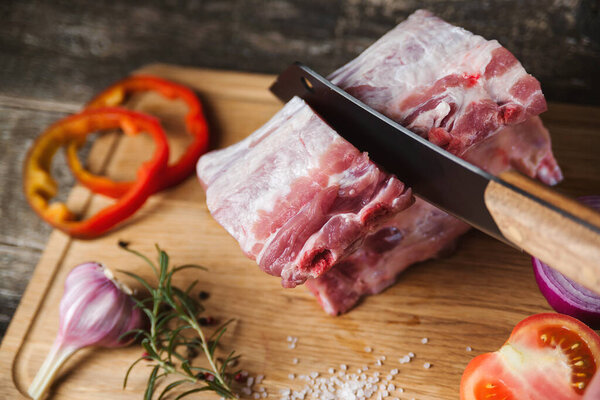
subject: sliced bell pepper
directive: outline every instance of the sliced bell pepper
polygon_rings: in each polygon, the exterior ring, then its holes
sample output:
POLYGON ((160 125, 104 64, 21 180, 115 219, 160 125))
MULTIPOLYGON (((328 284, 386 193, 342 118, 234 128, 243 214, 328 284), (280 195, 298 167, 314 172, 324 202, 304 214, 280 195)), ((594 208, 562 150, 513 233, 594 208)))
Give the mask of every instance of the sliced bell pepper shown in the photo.
MULTIPOLYGON (((131 93, 142 91, 155 91, 170 99, 181 99, 188 105, 188 112, 185 119, 187 131, 193 137, 193 141, 177 162, 168 166, 158 179, 157 192, 179 183, 194 172, 196 163, 199 158, 208 148, 208 127, 199 100, 192 90, 184 86, 154 76, 144 75, 133 75, 116 83, 101 93, 88 104, 86 108, 94 108, 108 106, 116 106, 122 104, 131 93)), ((67 145, 67 158, 69 166, 74 175, 79 182, 94 192, 114 198, 121 198, 136 182, 118 182, 105 177, 92 174, 83 167, 77 156, 77 150, 80 145, 76 140, 67 145)))
POLYGON ((159 122, 156 118, 136 112, 113 107, 88 109, 60 120, 52 125, 40 135, 26 156, 24 171, 24 191, 30 205, 44 220, 54 227, 72 236, 82 238, 94 238, 104 233, 131 215, 142 206, 148 197, 156 191, 157 179, 167 168, 169 149, 166 136, 159 122), (137 179, 125 193, 113 204, 108 206, 86 220, 79 221, 64 203, 56 202, 51 204, 50 200, 56 195, 58 189, 57 184, 50 174, 50 170, 53 157, 59 148, 71 142, 84 143, 87 135, 92 132, 121 128, 125 134, 133 135, 142 132, 148 133, 155 140, 155 148, 152 158, 141 165, 137 172, 137 179))

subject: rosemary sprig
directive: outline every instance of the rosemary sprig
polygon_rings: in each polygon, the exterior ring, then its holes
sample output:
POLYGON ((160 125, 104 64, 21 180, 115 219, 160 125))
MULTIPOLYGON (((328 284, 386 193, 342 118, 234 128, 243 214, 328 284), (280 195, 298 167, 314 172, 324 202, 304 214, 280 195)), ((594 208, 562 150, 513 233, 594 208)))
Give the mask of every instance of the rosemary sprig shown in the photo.
POLYGON ((123 387, 126 387, 129 375, 134 366, 144 359, 154 364, 150 374, 144 396, 144 400, 151 400, 157 392, 159 379, 171 375, 180 378, 165 386, 158 396, 157 400, 162 400, 174 389, 185 384, 201 385, 189 389, 178 395, 175 400, 203 391, 213 391, 222 397, 230 399, 238 398, 231 388, 232 377, 239 371, 230 371, 238 358, 233 351, 223 360, 216 358, 215 353, 220 340, 231 320, 224 323, 211 335, 207 337, 200 326, 199 317, 204 310, 202 304, 189 294, 198 281, 194 281, 185 291, 171 285, 174 274, 185 269, 207 269, 193 264, 169 268, 169 256, 157 246, 158 256, 158 267, 146 256, 128 247, 127 243, 119 242, 120 247, 144 260, 152 269, 158 282, 155 288, 141 277, 128 271, 121 271, 137 281, 148 290, 150 296, 143 300, 133 299, 148 318, 150 327, 129 332, 123 336, 133 334, 142 339, 141 344, 145 351, 144 355, 136 360, 129 368, 126 373, 123 387), (200 349, 206 357, 211 368, 204 368, 192 365, 191 361, 200 349), (180 353, 182 348, 187 349, 187 355, 180 353), (194 337, 189 336, 189 332, 193 333, 194 337))

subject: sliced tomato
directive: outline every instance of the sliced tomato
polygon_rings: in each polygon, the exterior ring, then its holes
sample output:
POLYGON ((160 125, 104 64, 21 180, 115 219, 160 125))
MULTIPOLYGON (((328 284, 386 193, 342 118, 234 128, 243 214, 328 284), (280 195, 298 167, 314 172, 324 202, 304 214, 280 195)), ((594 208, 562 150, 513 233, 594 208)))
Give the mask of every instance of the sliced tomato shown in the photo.
POLYGON ((463 374, 460 387, 460 400, 546 400, 551 399, 560 400, 583 399, 585 391, 600 364, 600 337, 586 325, 569 316, 553 313, 544 313, 529 317, 517 324, 505 344, 496 352, 483 354, 473 359, 468 365, 463 374))

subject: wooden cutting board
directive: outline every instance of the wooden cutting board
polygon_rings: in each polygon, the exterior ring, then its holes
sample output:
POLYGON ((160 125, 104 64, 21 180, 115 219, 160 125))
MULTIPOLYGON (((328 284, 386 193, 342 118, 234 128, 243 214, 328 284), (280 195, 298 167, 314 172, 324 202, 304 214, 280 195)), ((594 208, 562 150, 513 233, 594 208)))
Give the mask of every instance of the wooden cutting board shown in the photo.
MULTIPOLYGON (((474 231, 463 237, 454 256, 426 262, 407 270, 399 278, 398 283, 380 295, 368 298, 351 312, 338 318, 326 315, 306 288, 282 289, 278 279, 265 274, 243 255, 236 242, 212 219, 206 208, 204 194, 194 177, 177 188, 155 195, 129 223, 103 238, 91 241, 73 240, 59 232, 53 232, 0 348, 0 399, 22 398, 51 346, 58 328, 58 307, 66 274, 77 264, 90 260, 101 261, 113 269, 129 270, 150 279, 150 272, 141 261, 117 247, 117 240, 129 241, 132 247, 154 257, 155 242, 168 252, 174 264, 196 263, 206 266, 210 272, 183 272, 174 283, 182 286, 194 279, 200 279, 199 289, 212 293, 206 304, 210 315, 222 320, 234 317, 236 321, 223 339, 224 347, 242 353, 241 367, 253 375, 265 375, 263 385, 271 398, 280 398, 280 389, 301 389, 305 382, 288 378, 291 373, 298 375, 316 372, 327 377, 329 368, 337 369, 345 363, 351 371, 366 365, 385 376, 394 368, 400 369, 393 383, 405 392, 391 394, 402 399, 457 399, 462 371, 473 356, 500 348, 516 323, 532 314, 551 311, 536 286, 528 256, 474 231), (416 354, 412 362, 403 365, 397 360, 409 352, 416 354), (298 337, 296 349, 290 349, 287 336, 298 337), (382 366, 374 365, 380 356, 387 356, 382 366)), ((212 71, 155 64, 142 70, 177 81, 196 89, 204 102, 212 129, 213 147, 223 147, 238 141, 266 122, 282 106, 267 90, 274 76, 212 71)), ((567 179, 558 188, 569 195, 600 194, 600 110, 595 108, 553 104, 543 118, 553 137, 555 153, 567 179)), ((140 399, 150 369, 141 365, 133 371, 126 390, 121 389, 125 369, 143 352, 138 345, 122 349, 88 349, 80 352, 67 362, 51 390, 53 399, 140 399)), ((139 162, 148 156, 152 144, 144 139, 106 135, 94 145, 88 163, 92 169, 119 178, 132 177, 139 162)), ((179 155, 187 140, 181 120, 186 106, 147 93, 134 99, 133 107, 160 116, 173 139, 173 156, 179 155)), ((76 186, 69 196, 69 206, 86 213, 94 212, 109 201, 76 186)), ((133 288, 135 283, 121 276, 133 288)), ((209 393, 202 398, 217 398, 209 393)))

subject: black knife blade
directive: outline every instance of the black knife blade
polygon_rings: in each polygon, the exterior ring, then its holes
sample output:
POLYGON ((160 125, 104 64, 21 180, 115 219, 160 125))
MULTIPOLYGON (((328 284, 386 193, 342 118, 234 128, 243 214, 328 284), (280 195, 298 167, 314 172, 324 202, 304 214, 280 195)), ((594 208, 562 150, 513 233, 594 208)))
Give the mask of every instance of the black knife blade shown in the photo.
POLYGON ((294 63, 280 75, 270 89, 278 98, 285 102, 296 96, 301 97, 336 131, 360 150, 368 152, 371 159, 398 177, 419 196, 441 209, 463 220, 480 230, 497 239, 514 246, 501 232, 486 207, 483 194, 490 181, 496 179, 492 175, 444 150, 369 107, 333 84, 310 68, 300 63, 294 63))

